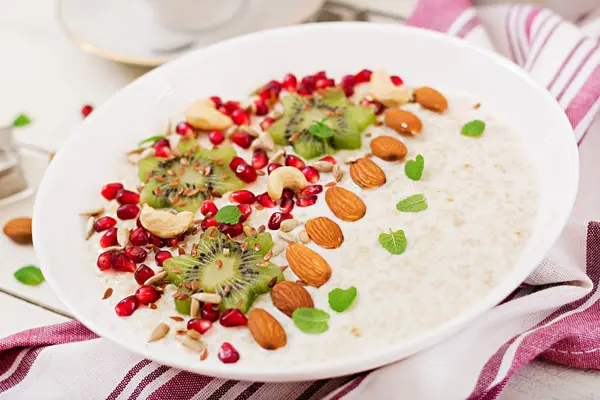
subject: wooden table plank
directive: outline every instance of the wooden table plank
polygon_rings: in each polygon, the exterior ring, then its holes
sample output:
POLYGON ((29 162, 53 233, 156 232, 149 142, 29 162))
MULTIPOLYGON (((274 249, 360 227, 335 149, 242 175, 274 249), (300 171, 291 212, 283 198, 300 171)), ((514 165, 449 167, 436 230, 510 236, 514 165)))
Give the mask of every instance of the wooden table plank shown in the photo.
POLYGON ((4 323, 0 324, 0 339, 21 331, 41 326, 54 324, 69 321, 69 318, 44 309, 38 306, 18 299, 12 296, 0 292, 0 303, 2 306, 0 313, 3 321, 10 321, 10 323, 4 323))

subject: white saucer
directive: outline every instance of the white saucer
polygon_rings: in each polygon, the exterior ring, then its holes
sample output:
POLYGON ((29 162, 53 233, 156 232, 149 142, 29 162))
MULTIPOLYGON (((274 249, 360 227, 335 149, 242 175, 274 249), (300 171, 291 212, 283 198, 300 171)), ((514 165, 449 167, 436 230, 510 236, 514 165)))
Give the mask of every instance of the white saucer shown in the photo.
POLYGON ((155 23, 151 10, 144 0, 59 0, 57 14, 58 20, 68 37, 85 51, 117 62, 154 67, 169 61, 187 52, 224 39, 256 31, 305 22, 315 15, 323 5, 324 0, 243 0, 242 6, 231 20, 219 27, 189 35, 171 32, 155 23))

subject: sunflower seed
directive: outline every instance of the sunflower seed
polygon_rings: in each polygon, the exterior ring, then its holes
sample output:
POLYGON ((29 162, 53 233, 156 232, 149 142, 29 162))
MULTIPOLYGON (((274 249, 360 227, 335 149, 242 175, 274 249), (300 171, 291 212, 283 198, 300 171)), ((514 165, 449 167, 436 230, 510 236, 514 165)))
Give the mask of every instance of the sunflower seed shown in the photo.
POLYGON ((125 247, 129 244, 130 232, 129 228, 121 227, 117 229, 117 241, 120 246, 124 248, 125 247))
POLYGON ((289 232, 296 228, 296 227, 300 225, 300 222, 294 219, 289 219, 281 222, 280 229, 280 231, 285 232, 289 232))
POLYGON ((257 131, 246 125, 242 125, 237 129, 240 131, 247 133, 251 136, 256 138, 260 135, 257 131))
POLYGON ((100 207, 96 208, 90 209, 84 211, 79 214, 82 216, 95 217, 100 215, 103 214, 105 210, 104 207, 100 207))
POLYGON ((202 335, 197 331, 193 329, 186 331, 186 335, 191 338, 197 341, 201 339, 202 335))
POLYGON ((352 164, 357 161, 357 158, 355 157, 347 157, 341 160, 345 164, 352 164))
POLYGON ((133 165, 137 165, 137 164, 140 159, 141 158, 139 154, 130 154, 126 156, 129 163, 133 165))
POLYGON ((285 149, 283 149, 278 151, 268 160, 268 164, 277 163, 286 155, 286 153, 285 149))
POLYGON ((200 309, 200 302, 197 300, 193 298, 192 297, 190 308, 190 317, 194 318, 198 317, 200 309))
POLYGON ((95 218, 90 216, 86 224, 85 239, 88 240, 89 240, 94 233, 94 228, 95 218))
POLYGON ((150 147, 141 152, 140 157, 140 159, 144 159, 145 158, 154 156, 156 154, 156 150, 152 147, 150 147))
POLYGON ((207 348, 205 348, 201 351, 200 356, 200 360, 202 361, 206 360, 206 359, 208 356, 208 352, 207 348))
POLYGON ((334 166, 332 163, 325 161, 318 161, 312 164, 312 166, 319 172, 330 172, 332 171, 334 166))
POLYGON ((151 285, 162 280, 167 276, 167 272, 166 271, 162 271, 158 273, 157 273, 153 276, 145 281, 144 284, 145 285, 151 285))
POLYGON ((164 323, 160 323, 153 331, 150 338, 147 342, 153 342, 161 339, 165 337, 168 333, 170 329, 168 325, 164 323))
POLYGON ((343 175, 343 171, 341 169, 340 165, 335 165, 332 171, 334 179, 338 182, 342 179, 343 175))
POLYGON ((110 246, 103 249, 101 250, 104 252, 114 252, 123 250, 123 247, 121 246, 110 246))
POLYGON ((285 246, 283 243, 279 242, 275 244, 271 251, 272 251, 272 255, 275 256, 279 255, 284 250, 285 246))
POLYGON ((310 242, 310 239, 306 231, 304 230, 302 230, 298 235, 299 240, 304 244, 306 244, 310 242))
POLYGON ((246 236, 251 237, 256 237, 257 235, 257 230, 253 227, 247 224, 243 226, 243 231, 246 236))
POLYGON ((279 231, 278 236, 282 239, 287 242, 295 242, 295 240, 294 236, 293 236, 288 233, 284 233, 286 232, 279 231))
POLYGON ((189 349, 199 352, 201 352, 208 347, 207 346, 204 342, 203 342, 199 340, 196 340, 186 335, 181 335, 183 336, 178 336, 177 335, 176 340, 180 342, 181 344, 189 349))
POLYGON ((194 300, 195 299, 200 302, 206 303, 219 304, 221 301, 221 297, 219 294, 213 293, 207 293, 203 292, 201 293, 197 293, 191 296, 194 300))

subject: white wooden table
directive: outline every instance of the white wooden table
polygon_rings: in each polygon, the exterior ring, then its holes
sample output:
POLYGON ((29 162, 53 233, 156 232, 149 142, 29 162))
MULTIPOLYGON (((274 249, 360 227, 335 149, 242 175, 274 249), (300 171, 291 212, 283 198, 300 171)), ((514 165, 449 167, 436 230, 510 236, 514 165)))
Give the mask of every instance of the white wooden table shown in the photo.
MULTIPOLYGON (((99 105, 119 89, 147 70, 118 64, 84 53, 64 36, 54 18, 54 2, 49 0, 0 1, 0 58, 2 65, 0 77, 0 124, 10 122, 15 115, 25 111, 34 121, 33 125, 17 131, 17 141, 49 151, 57 150, 69 136, 76 125, 81 122, 80 109, 84 103, 99 105)), ((70 317, 69 311, 55 296, 47 283, 35 288, 22 285, 13 278, 13 272, 23 265, 36 264, 37 260, 32 247, 15 245, 0 233, 0 315, 3 322, 0 326, 0 337, 34 327, 67 321, 70 317)), ((600 393, 600 373, 593 371, 579 371, 537 362, 517 372, 502 395, 502 399, 592 399, 595 393, 600 393)), ((345 2, 407 17, 417 0, 346 0, 345 2)), ((35 183, 39 181, 47 164, 47 157, 26 152, 24 159, 24 167, 29 180, 35 183)), ((33 202, 32 198, 0 210, 0 225, 14 217, 31 215, 33 202)))

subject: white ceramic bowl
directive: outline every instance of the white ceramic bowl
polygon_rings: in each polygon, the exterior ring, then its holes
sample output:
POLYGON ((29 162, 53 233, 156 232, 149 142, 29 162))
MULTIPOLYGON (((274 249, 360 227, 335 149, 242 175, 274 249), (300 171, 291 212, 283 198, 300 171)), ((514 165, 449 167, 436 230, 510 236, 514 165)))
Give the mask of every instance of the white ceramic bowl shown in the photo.
POLYGON ((229 40, 194 53, 150 72, 118 93, 87 118, 53 160, 38 193, 34 216, 34 242, 45 276, 60 298, 80 321, 97 333, 142 356, 173 366, 208 375, 249 380, 272 381, 306 380, 356 373, 402 359, 451 335, 481 313, 497 304, 527 277, 557 238, 567 220, 576 194, 578 179, 578 156, 573 134, 567 118, 554 100, 519 68, 500 56, 473 48, 465 42, 433 32, 395 25, 344 23, 306 25, 261 32, 229 40), (291 71, 300 76, 323 70, 336 77, 365 68, 381 68, 401 74, 406 83, 470 92, 511 125, 514 131, 524 135, 528 150, 539 167, 541 196, 538 216, 532 237, 516 266, 487 297, 453 320, 423 335, 367 355, 285 369, 269 368, 257 365, 250 369, 236 364, 206 363, 187 365, 175 352, 164 349, 150 352, 144 341, 127 334, 128 325, 108 323, 116 318, 113 309, 99 300, 106 286, 98 279, 83 236, 83 222, 77 211, 97 203, 99 189, 104 183, 115 180, 124 161, 123 154, 139 140, 157 133, 169 117, 181 118, 182 111, 192 100, 217 94, 227 98, 243 98, 259 84, 291 71))

